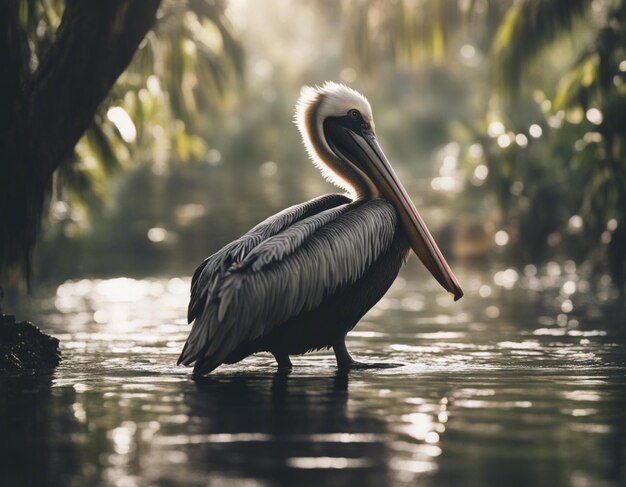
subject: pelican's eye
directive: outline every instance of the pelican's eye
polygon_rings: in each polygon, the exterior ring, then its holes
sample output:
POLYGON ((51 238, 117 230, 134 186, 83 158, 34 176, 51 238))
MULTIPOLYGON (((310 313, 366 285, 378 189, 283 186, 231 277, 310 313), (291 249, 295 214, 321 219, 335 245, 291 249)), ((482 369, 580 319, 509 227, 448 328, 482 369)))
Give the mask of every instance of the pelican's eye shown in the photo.
POLYGON ((348 115, 354 120, 357 121, 361 121, 362 119, 361 113, 357 110, 355 109, 351 109, 348 111, 348 115))

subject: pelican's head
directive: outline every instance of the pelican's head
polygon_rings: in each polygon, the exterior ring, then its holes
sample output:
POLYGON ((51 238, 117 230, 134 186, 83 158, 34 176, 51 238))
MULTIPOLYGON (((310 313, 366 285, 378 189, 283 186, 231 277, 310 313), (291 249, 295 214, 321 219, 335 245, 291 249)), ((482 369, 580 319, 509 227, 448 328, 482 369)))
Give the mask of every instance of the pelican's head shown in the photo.
POLYGON ((348 191, 356 198, 366 199, 378 197, 385 198, 393 204, 411 244, 412 249, 441 285, 458 300, 463 294, 462 290, 422 219, 380 147, 376 138, 371 106, 364 96, 347 86, 327 81, 322 87, 304 87, 297 103, 295 120, 307 151, 314 163, 331 182, 348 191))
POLYGON ((334 184, 350 193, 354 197, 370 197, 378 195, 378 190, 374 187, 357 166, 345 158, 341 152, 332 147, 327 129, 332 130, 331 126, 341 122, 356 129, 361 125, 368 125, 373 131, 374 125, 371 107, 367 99, 356 91, 342 84, 327 82, 321 87, 302 87, 301 95, 297 103, 295 120, 307 151, 314 164, 320 169, 325 178, 334 184))

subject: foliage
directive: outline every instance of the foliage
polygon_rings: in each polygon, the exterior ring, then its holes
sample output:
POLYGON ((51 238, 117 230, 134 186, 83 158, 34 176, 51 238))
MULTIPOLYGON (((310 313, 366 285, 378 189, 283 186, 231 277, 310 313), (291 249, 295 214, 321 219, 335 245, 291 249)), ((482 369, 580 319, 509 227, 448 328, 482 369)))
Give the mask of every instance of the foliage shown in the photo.
POLYGON ((416 0, 400 0, 392 2, 386 2, 375 0, 362 0, 344 3, 344 14, 346 26, 345 52, 347 57, 358 66, 360 71, 371 73, 382 59, 391 59, 397 64, 410 67, 417 67, 421 62, 432 61, 440 63, 447 61, 450 50, 456 47, 460 36, 470 33, 483 43, 489 43, 495 32, 495 28, 504 11, 503 2, 487 2, 483 0, 452 0, 446 1, 416 0))
MULTIPOLYGON (((366 8, 358 9, 359 20, 350 26, 346 54, 361 66, 372 66, 390 55, 397 63, 414 68, 426 60, 451 63, 459 49, 468 49, 472 59, 485 52, 491 65, 491 75, 484 86, 473 85, 484 109, 465 121, 461 130, 468 150, 466 157, 470 174, 481 164, 488 176, 484 186, 498 201, 500 223, 512 236, 517 249, 529 260, 559 249, 579 257, 591 256, 597 263, 606 263, 620 292, 624 292, 626 253, 626 147, 625 133, 626 89, 624 78, 626 51, 625 1, 620 0, 595 1, 575 0, 495 2, 471 1, 448 2, 420 1, 377 2, 373 0, 362 2, 366 8), (562 46, 564 37, 584 43, 576 57, 562 53, 577 51, 562 46), (548 48, 556 45, 561 46, 555 53, 548 48), (536 137, 528 130, 532 126, 536 137)), ((452 66, 464 77, 469 76, 465 67, 452 66)))
POLYGON ((561 34, 572 31, 575 23, 586 13, 591 2, 587 0, 524 0, 513 3, 507 11, 499 25, 492 43, 492 53, 494 60, 493 76, 500 90, 515 93, 519 92, 524 77, 535 60, 545 51, 546 47, 558 39, 561 34))
MULTIPOLYGON (((105 196, 106 182, 112 173, 138 159, 152 159, 161 169, 170 160, 188 160, 191 156, 200 157, 207 151, 204 142, 197 134, 205 129, 209 119, 198 114, 214 113, 232 97, 232 86, 241 79, 243 54, 224 12, 226 3, 221 0, 165 0, 160 7, 157 24, 139 47, 131 64, 118 80, 107 99, 100 107, 91 125, 76 147, 75 156, 64 163, 56 174, 54 198, 59 202, 57 214, 66 215, 64 202, 69 202, 73 212, 80 211, 105 196)), ((63 11, 63 2, 58 0, 26 0, 21 3, 20 28, 27 43, 31 69, 35 69, 41 56, 52 43, 63 11)))
MULTIPOLYGON (((540 172, 531 177, 522 177, 526 196, 532 203, 531 210, 517 219, 521 235, 534 234, 557 245, 562 235, 575 234, 582 255, 607 264, 617 286, 623 294, 625 280, 626 246, 624 231, 626 224, 626 171, 625 128, 626 90, 624 86, 624 74, 619 65, 625 56, 626 29, 622 23, 625 12, 624 2, 596 2, 593 14, 596 27, 591 39, 568 67, 564 69, 555 89, 546 88, 550 99, 539 101, 546 106, 544 128, 548 133, 548 151, 543 155, 547 160, 540 172), (546 215, 553 220, 541 232, 533 228, 533 220, 540 214, 546 215), (545 193, 537 193, 538 183, 549 183, 545 193)), ((590 2, 566 2, 552 15, 544 12, 541 21, 535 17, 537 6, 529 2, 515 5, 505 18, 496 38, 494 67, 501 73, 509 73, 499 79, 514 94, 520 94, 520 83, 528 77, 528 63, 549 46, 560 30, 574 34, 581 31, 573 26, 573 19, 581 17, 590 2), (521 67, 517 73, 513 65, 521 67)), ((521 167, 533 157, 525 157, 517 163, 521 167)), ((524 244, 527 239, 521 238, 520 243, 524 244)))

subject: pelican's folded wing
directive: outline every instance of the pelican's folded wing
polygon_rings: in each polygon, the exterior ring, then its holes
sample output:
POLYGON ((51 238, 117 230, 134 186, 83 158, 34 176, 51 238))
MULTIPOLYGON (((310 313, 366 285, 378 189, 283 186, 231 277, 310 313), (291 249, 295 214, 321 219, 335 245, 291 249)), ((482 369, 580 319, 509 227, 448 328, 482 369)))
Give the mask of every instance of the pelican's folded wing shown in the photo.
MULTIPOLYGON (((203 261, 194 273, 191 285, 191 296, 188 308, 188 322, 190 323, 198 318, 214 299, 214 291, 217 285, 231 267, 240 263, 259 244, 299 221, 325 210, 349 203, 351 201, 347 196, 339 194, 327 194, 298 205, 290 207, 268 218, 257 225, 241 237, 225 246, 220 250, 203 261)), ((194 362, 197 352, 197 345, 207 340, 209 328, 195 324, 179 358, 177 362, 187 365, 194 362)))
POLYGON ((212 292, 216 283, 232 265, 236 265, 244 259, 257 245, 280 232, 294 223, 324 210, 345 204, 351 201, 347 196, 339 194, 327 194, 304 203, 292 206, 264 220, 238 239, 226 245, 220 250, 203 261, 194 273, 191 285, 191 297, 188 309, 188 322, 190 323, 200 314, 212 292))

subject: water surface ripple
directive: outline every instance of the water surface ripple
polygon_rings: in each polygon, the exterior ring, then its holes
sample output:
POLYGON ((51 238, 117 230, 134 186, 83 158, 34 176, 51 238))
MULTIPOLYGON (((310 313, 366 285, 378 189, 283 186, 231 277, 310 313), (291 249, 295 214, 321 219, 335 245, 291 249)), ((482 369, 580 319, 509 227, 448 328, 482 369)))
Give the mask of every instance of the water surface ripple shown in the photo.
POLYGON ((190 327, 184 322, 190 279, 136 279, 80 280, 65 283, 48 296, 30 301, 25 312, 62 341, 64 362, 55 372, 0 377, 0 423, 2 427, 0 485, 118 485, 231 485, 235 486, 299 485, 503 485, 626 485, 626 358, 623 323, 590 305, 589 312, 573 309, 571 291, 566 275, 553 282, 534 275, 481 273, 460 269, 459 279, 466 284, 466 298, 454 304, 415 266, 407 268, 386 296, 352 332, 347 345, 361 361, 397 363, 395 368, 338 373, 330 352, 295 357, 293 374, 277 375, 272 357, 263 353, 236 365, 222 367, 201 381, 191 381, 189 370, 174 365, 190 327))

